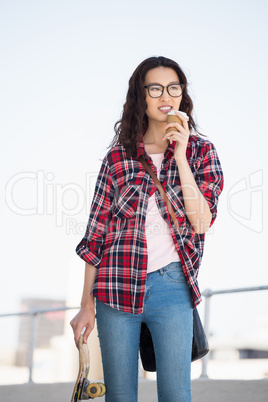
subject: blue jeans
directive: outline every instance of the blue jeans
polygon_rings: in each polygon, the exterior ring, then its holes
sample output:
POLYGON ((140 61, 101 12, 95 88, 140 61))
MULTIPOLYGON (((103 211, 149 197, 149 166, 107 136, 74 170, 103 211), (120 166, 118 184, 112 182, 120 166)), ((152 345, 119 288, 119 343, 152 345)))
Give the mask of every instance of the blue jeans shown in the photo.
POLYGON ((191 360, 193 319, 192 300, 189 288, 185 279, 180 262, 173 262, 157 271, 148 274, 147 277, 144 310, 142 314, 132 314, 119 311, 108 306, 96 299, 97 325, 101 349, 105 383, 107 388, 105 402, 137 402, 138 388, 138 360, 141 323, 145 322, 150 330, 153 340, 156 358, 158 402, 191 402, 191 360))

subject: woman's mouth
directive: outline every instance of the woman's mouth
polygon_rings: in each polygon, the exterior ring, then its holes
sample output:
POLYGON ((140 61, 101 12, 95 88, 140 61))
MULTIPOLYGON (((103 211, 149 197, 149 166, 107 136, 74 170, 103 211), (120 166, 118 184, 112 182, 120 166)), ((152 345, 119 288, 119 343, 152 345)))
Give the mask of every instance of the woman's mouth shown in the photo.
POLYGON ((170 106, 162 106, 158 108, 161 112, 166 114, 171 111, 172 107, 170 106))

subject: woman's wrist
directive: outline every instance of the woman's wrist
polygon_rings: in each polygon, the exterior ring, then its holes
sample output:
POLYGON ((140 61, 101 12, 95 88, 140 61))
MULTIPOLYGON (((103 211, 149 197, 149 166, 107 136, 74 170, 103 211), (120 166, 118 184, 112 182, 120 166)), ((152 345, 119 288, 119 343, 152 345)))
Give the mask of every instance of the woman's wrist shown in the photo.
POLYGON ((83 298, 80 305, 81 306, 81 310, 94 310, 95 308, 95 299, 93 295, 90 295, 88 299, 87 300, 83 300, 83 298))
POLYGON ((189 165, 188 161, 185 154, 184 156, 179 158, 178 157, 176 158, 175 156, 175 160, 179 169, 181 168, 185 168, 186 166, 188 169, 189 165))

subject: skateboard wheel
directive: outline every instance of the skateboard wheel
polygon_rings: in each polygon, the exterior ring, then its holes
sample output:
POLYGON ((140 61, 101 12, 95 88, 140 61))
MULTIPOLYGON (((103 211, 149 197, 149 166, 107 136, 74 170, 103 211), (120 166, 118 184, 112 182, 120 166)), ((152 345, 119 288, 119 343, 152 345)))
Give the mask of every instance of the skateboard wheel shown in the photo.
POLYGON ((100 385, 101 391, 101 392, 99 396, 102 397, 106 392, 106 386, 102 383, 98 383, 99 387, 100 385))
POLYGON ((90 383, 90 384, 87 388, 86 392, 89 397, 94 398, 99 397, 102 391, 102 390, 99 384, 97 383, 90 383))

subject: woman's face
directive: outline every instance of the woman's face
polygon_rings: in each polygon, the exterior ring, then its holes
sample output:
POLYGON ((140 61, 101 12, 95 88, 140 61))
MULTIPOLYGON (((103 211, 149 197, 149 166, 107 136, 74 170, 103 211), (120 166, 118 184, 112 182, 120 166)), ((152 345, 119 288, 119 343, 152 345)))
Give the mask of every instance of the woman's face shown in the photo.
MULTIPOLYGON (((163 122, 167 122, 167 113, 173 110, 179 110, 180 104, 182 100, 182 95, 179 97, 171 97, 168 93, 166 87, 164 90, 162 95, 157 98, 153 98, 149 96, 147 87, 145 90, 147 107, 146 112, 149 121, 163 122)), ((165 87, 171 84, 180 84, 179 78, 176 72, 171 68, 164 67, 160 66, 162 67, 157 67, 148 71, 145 77, 145 81, 144 85, 155 84, 159 84, 165 87)))

